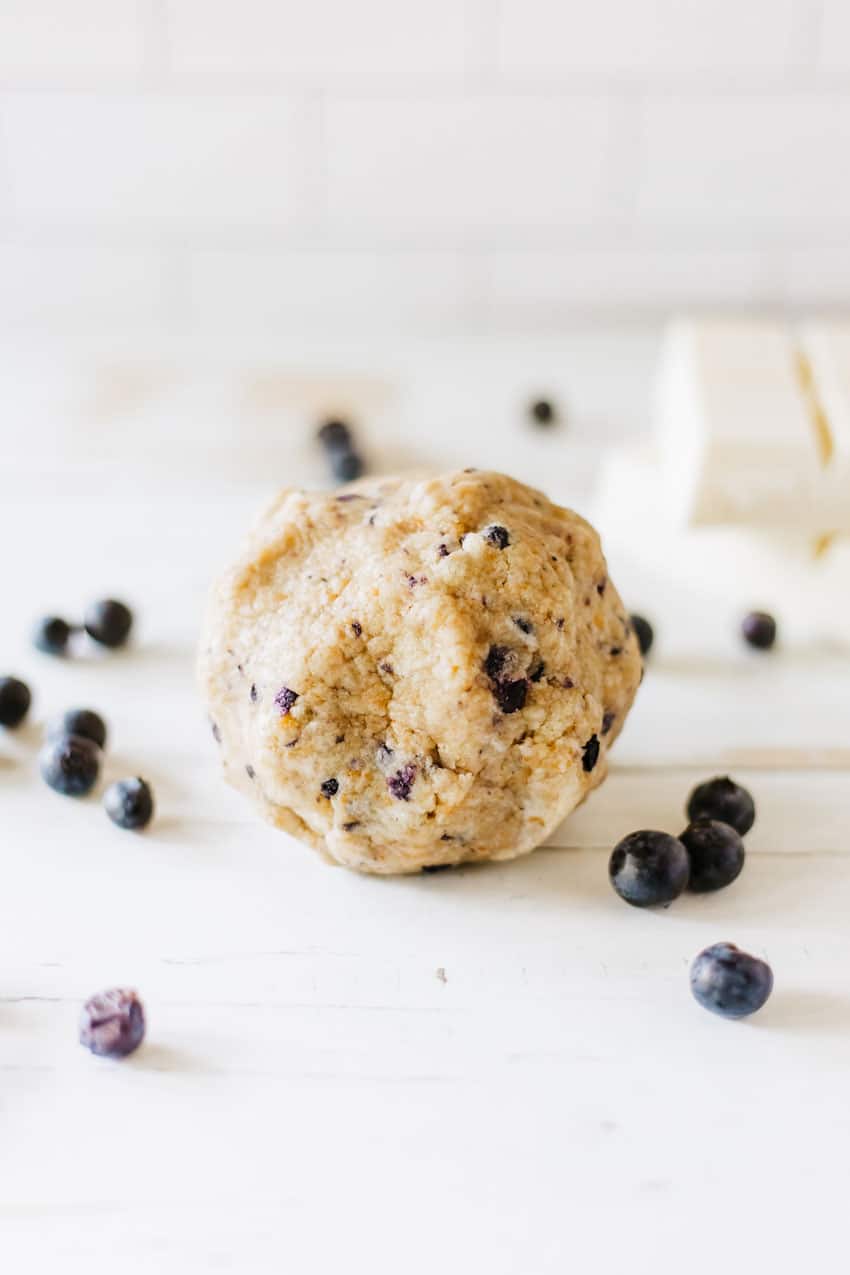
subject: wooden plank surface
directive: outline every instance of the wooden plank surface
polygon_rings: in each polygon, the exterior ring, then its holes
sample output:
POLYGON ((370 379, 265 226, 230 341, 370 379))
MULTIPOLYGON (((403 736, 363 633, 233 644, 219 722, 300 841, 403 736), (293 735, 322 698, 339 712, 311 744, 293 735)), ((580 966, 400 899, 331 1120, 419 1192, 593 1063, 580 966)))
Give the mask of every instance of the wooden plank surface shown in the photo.
MULTIPOLYGON (((850 1048, 850 664, 840 642, 750 659, 718 627, 659 592, 628 598, 659 621, 659 645, 605 785, 530 859, 415 879, 372 880, 327 867, 303 847, 263 825, 218 780, 215 751, 193 683, 194 642, 206 583, 276 479, 216 466, 201 448, 193 467, 171 469, 164 424, 162 457, 136 466, 130 428, 116 455, 26 450, 26 463, 5 465, 0 527, 6 587, 0 665, 30 679, 37 696, 30 725, 0 737, 3 881, 0 932, 0 1243, 10 1271, 239 1272, 469 1272, 539 1275, 564 1271, 709 1272, 757 1263, 771 1272, 843 1269, 850 1048), (648 915, 623 906, 607 884, 607 854, 617 837, 641 825, 680 830, 687 791, 703 777, 729 769, 754 791, 759 812, 745 873, 732 889, 648 915), (113 731, 104 779, 140 771, 155 785, 159 818, 144 838, 111 827, 96 798, 74 804, 47 791, 37 778, 35 758, 44 717, 75 703, 102 709, 113 731), (686 967, 701 946, 727 938, 771 959, 777 981, 774 999, 752 1024, 729 1024, 703 1013, 689 997, 686 967), (103 592, 125 596, 139 607, 138 642, 127 652, 60 662, 28 647, 29 620, 46 609, 72 613, 103 592), (75 1044, 78 1006, 91 991, 122 981, 138 986, 149 1010, 149 1043, 120 1066, 92 1058, 75 1044)), ((551 439, 552 456, 570 469, 569 441, 551 439)), ((279 448, 283 460, 308 445, 291 438, 279 448)))

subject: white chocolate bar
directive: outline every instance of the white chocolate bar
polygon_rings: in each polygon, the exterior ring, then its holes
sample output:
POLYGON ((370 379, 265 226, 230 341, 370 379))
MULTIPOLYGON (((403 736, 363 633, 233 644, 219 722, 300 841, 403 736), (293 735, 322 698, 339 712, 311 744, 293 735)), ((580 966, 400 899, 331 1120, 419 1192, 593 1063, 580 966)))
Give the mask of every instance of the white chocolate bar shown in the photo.
MULTIPOLYGON (((672 522, 680 526, 748 526, 753 528, 800 531, 813 536, 850 531, 850 503, 832 465, 820 417, 816 409, 808 363, 803 359, 794 334, 779 322, 747 320, 695 320, 673 323, 665 341, 658 383, 656 442, 663 482, 663 496, 672 522)), ((850 377, 850 362, 842 362, 830 345, 834 363, 850 377)))

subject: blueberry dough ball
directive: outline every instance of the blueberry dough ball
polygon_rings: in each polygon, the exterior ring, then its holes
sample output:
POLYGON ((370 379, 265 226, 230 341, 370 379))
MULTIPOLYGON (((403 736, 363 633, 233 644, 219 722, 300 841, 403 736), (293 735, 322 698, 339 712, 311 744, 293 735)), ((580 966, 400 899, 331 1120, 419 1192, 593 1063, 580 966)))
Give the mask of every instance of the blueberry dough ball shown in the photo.
POLYGON ((313 846, 331 860, 366 872, 389 874, 469 861, 510 858, 531 851, 605 778, 609 750, 624 722, 640 680, 642 660, 629 618, 609 577, 597 534, 582 518, 507 476, 491 472, 463 471, 428 480, 364 479, 334 494, 283 492, 257 524, 239 560, 213 590, 200 658, 200 675, 211 718, 218 726, 223 771, 272 823, 313 846))

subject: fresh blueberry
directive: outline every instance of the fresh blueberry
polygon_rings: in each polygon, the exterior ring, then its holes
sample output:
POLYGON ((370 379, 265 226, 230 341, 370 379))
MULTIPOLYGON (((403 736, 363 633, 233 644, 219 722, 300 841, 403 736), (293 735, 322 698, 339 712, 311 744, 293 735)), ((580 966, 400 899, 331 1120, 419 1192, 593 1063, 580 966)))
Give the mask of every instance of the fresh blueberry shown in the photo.
POLYGON ((773 973, 765 962, 742 951, 732 943, 722 942, 705 949, 695 958, 690 971, 690 986, 695 999, 703 1008, 728 1018, 741 1018, 756 1012, 765 1004, 773 989, 773 973))
POLYGON ((119 647, 126 642, 133 624, 133 615, 125 604, 114 599, 104 599, 94 603, 87 609, 84 619, 84 628, 91 638, 100 644, 110 648, 119 647))
POLYGON ((770 649, 775 643, 777 635, 777 624, 775 618, 768 613, 756 611, 746 615, 741 624, 741 632, 745 641, 754 648, 761 650, 770 649))
POLYGON ((321 783, 320 788, 321 794, 325 797, 329 799, 336 795, 339 788, 339 784, 337 778, 329 778, 321 783))
POLYGON ((691 822, 679 838, 687 850, 690 862, 689 889, 694 892, 710 892, 731 884, 739 875, 744 865, 745 847, 740 835, 729 825, 717 820, 701 818, 691 822))
POLYGON ((151 788, 145 780, 135 777, 117 781, 110 785, 104 795, 103 802, 107 815, 120 829, 137 830, 144 828, 150 821, 153 815, 154 803, 151 788))
POLYGON ((34 627, 32 637, 33 643, 38 650, 51 655, 64 655, 72 631, 72 627, 62 617, 48 616, 39 619, 34 627))
POLYGON ((0 679, 0 725, 13 728, 21 723, 29 710, 31 703, 31 693, 28 686, 22 681, 12 676, 5 676, 0 679))
POLYGON ((549 425, 555 422, 556 418, 556 413, 555 408, 551 401, 544 399, 539 399, 532 402, 529 406, 529 414, 531 418, 536 424, 543 425, 549 425))
POLYGON ((317 432, 318 440, 328 453, 336 451, 351 451, 353 447, 351 432, 348 426, 343 422, 337 419, 333 419, 325 422, 317 432))
POLYGON ((698 819, 712 819, 728 824, 743 837, 750 829, 755 821, 755 808, 752 796, 747 790, 726 776, 714 778, 699 785, 692 791, 687 804, 687 814, 690 821, 698 819))
POLYGON ((64 736, 50 741, 42 748, 39 759, 42 778, 52 789, 64 795, 78 797, 87 794, 97 781, 100 768, 100 750, 90 739, 74 736, 64 736))
POLYGON ((107 732, 106 725, 98 713, 89 709, 71 709, 49 723, 47 729, 48 739, 71 735, 89 739, 101 749, 105 747, 107 732))
POLYGON ((116 1058, 126 1057, 141 1045, 145 1032, 145 1018, 143 1006, 134 990, 113 988, 93 996, 84 1004, 81 1014, 79 1028, 80 1043, 95 1055, 116 1058))
POLYGON ((645 907, 669 904, 679 896, 687 886, 689 871, 688 855, 681 841, 663 832, 648 830, 641 830, 628 835, 615 846, 609 862, 609 876, 614 890, 627 902, 637 907, 645 907))
POLYGON ((485 528, 482 534, 485 540, 491 545, 499 550, 503 550, 510 544, 510 538, 508 530, 504 527, 496 524, 493 524, 485 528))
POLYGON ((342 449, 329 452, 329 458, 332 474, 337 481, 343 483, 353 481, 361 476, 364 470, 364 464, 359 455, 350 449, 342 449))
POLYGON ((632 629, 637 639, 640 651, 643 656, 648 655, 654 640, 654 631, 652 626, 646 618, 638 614, 632 614, 630 620, 632 629))

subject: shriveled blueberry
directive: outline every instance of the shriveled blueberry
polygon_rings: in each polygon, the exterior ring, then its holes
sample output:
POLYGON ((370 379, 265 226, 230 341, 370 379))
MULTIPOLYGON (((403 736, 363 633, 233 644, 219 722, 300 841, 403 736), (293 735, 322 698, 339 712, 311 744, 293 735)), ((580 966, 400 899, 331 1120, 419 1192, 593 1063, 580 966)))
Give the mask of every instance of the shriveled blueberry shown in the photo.
POLYGON ((582 767, 585 772, 589 773, 594 769, 599 757, 600 747, 598 736, 594 733, 583 746, 582 753, 582 767))
POLYGON ((529 406, 529 414, 534 423, 545 426, 552 424, 556 421, 556 413, 554 405, 550 400, 544 399, 539 399, 533 401, 529 406))
POLYGON ((705 949, 695 958, 690 971, 690 985, 694 997, 703 1008, 722 1016, 735 1019, 745 1017, 757 1011, 766 1003, 773 989, 773 972, 767 963, 742 951, 733 943, 721 942, 705 949))
POLYGON ((355 637, 360 637, 362 634, 362 625, 357 621, 353 621, 350 626, 353 633, 355 637))
POLYGON ((350 451, 352 447, 352 436, 349 427, 339 419, 331 419, 324 423, 317 432, 317 437, 322 446, 329 452, 338 451, 350 451))
POLYGON ((696 892, 710 892, 731 884, 739 875, 744 865, 745 849, 742 839, 732 826, 716 820, 701 818, 690 823, 680 837, 688 853, 690 864, 689 890, 696 892))
POLYGON ((5 676, 0 679, 0 725, 11 728, 18 726, 23 720, 28 712, 31 705, 31 693, 26 683, 12 676, 5 676))
POLYGON ((387 786, 390 793, 395 799, 409 801, 411 791, 416 778, 417 770, 415 765, 408 763, 387 779, 387 786))
POLYGON ((491 545, 500 550, 504 550, 510 544, 510 536, 508 530, 500 525, 494 524, 485 528, 482 533, 485 540, 491 545))
POLYGON ((94 602, 87 610, 84 617, 84 627, 89 636, 98 643, 110 648, 115 648, 124 644, 129 636, 133 622, 132 612, 123 602, 113 599, 105 599, 94 602))
POLYGON ((364 470, 363 460, 354 451, 345 449, 333 451, 329 455, 330 465, 333 476, 340 482, 344 483, 355 480, 361 476, 364 470))
POLYGON ((746 615, 741 624, 741 633, 745 641, 755 649, 764 650, 770 649, 775 643, 777 635, 777 623, 773 616, 764 612, 756 611, 746 615))
POLYGON ((104 795, 103 802, 107 815, 120 828, 130 830, 140 830, 148 824, 153 816, 154 806, 152 790, 146 781, 137 777, 117 781, 108 787, 104 795))
POLYGON ((52 739, 65 735, 72 735, 88 739, 102 749, 106 746, 107 728, 101 716, 92 709, 70 709, 49 723, 47 729, 47 739, 52 739))
POLYGON ((506 714, 511 714, 522 709, 526 702, 529 684, 527 679, 522 679, 500 681, 496 682, 493 688, 493 694, 501 711, 506 714))
POLYGON ((614 889, 620 897, 633 906, 644 907, 669 904, 681 894, 687 885, 689 873, 688 855, 681 841, 663 832, 648 830, 641 830, 628 835, 615 846, 609 861, 609 878, 614 889))
POLYGON ((339 789, 339 784, 337 779, 332 777, 322 782, 320 788, 322 796, 329 799, 336 795, 339 789))
POLYGON ((631 614, 630 619, 631 627, 637 639, 640 651, 643 656, 647 656, 654 642, 654 631, 652 626, 646 618, 639 614, 631 614))
POLYGON ((61 794, 76 797, 86 795, 97 781, 100 768, 100 750, 91 740, 76 736, 63 736, 46 743, 39 755, 40 770, 43 779, 50 787, 61 794))
POLYGON ((300 694, 289 688, 283 685, 274 697, 274 703, 278 708, 281 716, 287 716, 300 694))
POLYGON ((129 1055, 141 1044, 145 1033, 145 1018, 143 1006, 135 990, 114 988, 91 997, 84 1005, 80 1016, 79 1035, 80 1043, 98 1056, 120 1058, 129 1055))
POLYGON ((714 778, 697 786, 690 795, 687 805, 687 814, 690 821, 702 818, 717 820, 729 825, 742 836, 750 830, 755 820, 755 807, 751 794, 727 776, 714 778))
POLYGON ((484 669, 488 677, 494 681, 500 680, 504 675, 511 653, 509 648, 501 645, 494 645, 489 648, 484 665, 484 669))
POLYGON ((68 642, 72 632, 72 627, 62 617, 48 616, 38 620, 33 628, 32 641, 36 648, 44 653, 55 655, 64 655, 68 642))

